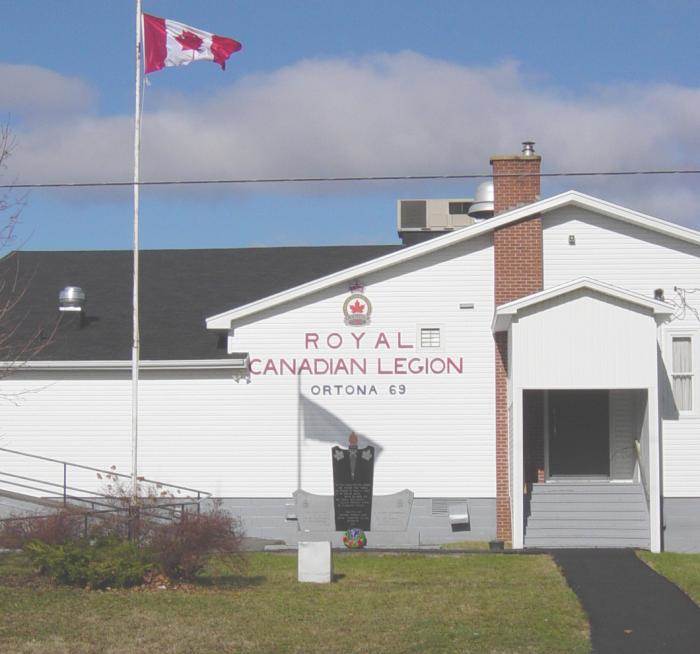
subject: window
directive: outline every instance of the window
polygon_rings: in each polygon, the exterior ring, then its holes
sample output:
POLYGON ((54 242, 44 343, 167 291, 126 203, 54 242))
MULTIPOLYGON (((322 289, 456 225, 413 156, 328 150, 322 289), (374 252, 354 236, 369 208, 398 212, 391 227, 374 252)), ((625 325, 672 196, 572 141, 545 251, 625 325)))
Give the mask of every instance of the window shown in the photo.
POLYGON ((693 411, 693 373, 692 350, 692 339, 688 336, 672 337, 672 375, 673 393, 676 404, 679 411, 693 411))
POLYGON ((440 347, 440 328, 421 328, 420 333, 420 346, 423 348, 436 348, 440 347))

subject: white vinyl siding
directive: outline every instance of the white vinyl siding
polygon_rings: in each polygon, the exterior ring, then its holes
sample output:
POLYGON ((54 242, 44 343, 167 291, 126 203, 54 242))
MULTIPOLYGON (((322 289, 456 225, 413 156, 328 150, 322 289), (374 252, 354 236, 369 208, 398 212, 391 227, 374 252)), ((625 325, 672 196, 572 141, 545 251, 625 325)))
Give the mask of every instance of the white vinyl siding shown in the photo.
MULTIPOLYGON (((418 267, 414 260, 361 278, 373 310, 370 324, 357 327, 343 325, 342 305, 349 292, 345 283, 261 314, 255 323, 234 324, 228 351, 249 351, 251 359, 354 357, 368 360, 367 374, 300 375, 253 375, 248 384, 241 384, 231 396, 242 405, 238 431, 246 434, 245 441, 251 448, 283 450, 287 468, 295 475, 299 464, 302 488, 313 493, 332 493, 331 446, 338 443, 346 447, 350 429, 360 436, 360 444, 370 442, 380 449, 374 474, 375 494, 386 494, 409 488, 419 497, 495 497, 495 425, 493 384, 483 382, 494 377, 493 337, 490 328, 493 312, 493 252, 489 235, 423 256, 418 267), (377 370, 377 359, 389 362, 397 357, 444 358, 463 357, 463 374, 395 374, 377 370), (440 327, 441 348, 420 349, 420 327, 440 327), (343 388, 359 384, 376 386, 377 395, 348 395, 343 388), (318 347, 304 349, 306 332, 319 334, 318 347), (336 337, 328 344, 328 334, 340 333, 346 342, 336 349, 336 337), (466 318, 460 303, 471 302, 476 307, 466 318), (382 333, 391 341, 391 349, 377 341, 382 333), (350 337, 364 335, 358 347, 350 337), (259 405, 255 412, 248 408, 253 402, 259 405), (399 349, 397 338, 399 331, 403 340, 399 349)), ((296 486, 279 481, 274 468, 254 482, 255 488, 275 488, 278 496, 287 496, 296 486)))
POLYGON ((672 339, 672 381, 674 398, 679 411, 693 411, 693 372, 692 349, 692 339, 688 336, 674 336, 672 339))
POLYGON ((634 476, 637 459, 635 451, 635 440, 642 442, 642 426, 645 410, 641 410, 642 405, 645 409, 644 391, 622 389, 610 391, 610 478, 616 480, 631 480, 634 476))
POLYGON ((650 314, 641 308, 587 289, 578 289, 550 299, 522 311, 512 326, 513 344, 513 367, 519 366, 518 378, 523 388, 580 389, 648 388, 656 382, 657 368, 656 341, 656 325, 650 314))

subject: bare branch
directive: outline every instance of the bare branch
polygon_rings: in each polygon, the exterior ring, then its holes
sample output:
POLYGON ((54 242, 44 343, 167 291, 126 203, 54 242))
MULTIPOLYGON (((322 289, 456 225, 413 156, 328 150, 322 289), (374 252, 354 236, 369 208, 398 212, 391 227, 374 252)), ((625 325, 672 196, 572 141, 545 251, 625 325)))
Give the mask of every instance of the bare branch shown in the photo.
MULTIPOLYGON (((27 204, 27 194, 18 195, 10 185, 0 196, 0 255, 4 255, 0 260, 0 362, 4 363, 0 369, 0 380, 4 379, 40 355, 55 339, 60 323, 60 317, 36 324, 36 316, 31 314, 30 309, 22 307, 37 272, 22 270, 20 254, 17 250, 9 251, 15 243, 17 226, 20 222, 21 214, 27 204)), ((8 162, 18 143, 8 121, 0 125, 0 177, 7 169, 8 162)), ((9 394, 0 388, 0 400, 14 401, 22 392, 13 392, 9 394)))

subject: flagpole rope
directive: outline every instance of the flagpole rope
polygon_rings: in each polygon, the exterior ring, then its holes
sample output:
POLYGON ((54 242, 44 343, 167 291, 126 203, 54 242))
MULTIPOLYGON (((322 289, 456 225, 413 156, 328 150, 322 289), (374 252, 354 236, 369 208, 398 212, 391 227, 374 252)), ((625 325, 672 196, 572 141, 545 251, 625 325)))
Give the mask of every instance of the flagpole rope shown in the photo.
POLYGON ((20 183, 0 184, 0 189, 36 189, 110 187, 131 187, 135 184, 141 187, 153 186, 194 185, 221 185, 268 184, 346 182, 409 181, 428 181, 451 180, 536 177, 549 178, 580 177, 608 177, 639 176, 696 175, 700 174, 700 169, 672 169, 668 170, 585 171, 529 173, 513 173, 495 175, 488 173, 403 175, 363 176, 305 177, 245 178, 156 180, 146 181, 108 181, 20 183))

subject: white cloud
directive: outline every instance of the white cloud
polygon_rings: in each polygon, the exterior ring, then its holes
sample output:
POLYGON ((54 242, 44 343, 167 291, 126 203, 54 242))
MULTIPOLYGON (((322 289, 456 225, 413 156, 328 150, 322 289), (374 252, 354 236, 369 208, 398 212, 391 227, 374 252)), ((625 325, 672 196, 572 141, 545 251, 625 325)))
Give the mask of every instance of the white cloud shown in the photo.
POLYGON ((93 107, 96 97, 94 91, 82 80, 61 75, 53 71, 36 66, 0 63, 0 110, 5 114, 20 116, 26 120, 42 116, 51 120, 58 114, 82 112, 93 107))
MULTIPOLYGON (((147 92, 142 162, 145 179, 454 173, 488 171, 489 154, 515 151, 525 136, 535 138, 545 171, 607 170, 700 166, 700 89, 668 85, 601 87, 577 94, 549 86, 523 73, 515 63, 507 62, 484 68, 463 66, 408 52, 376 55, 360 59, 305 60, 271 73, 242 78, 204 98, 160 93, 157 74, 147 92)), ((36 69, 24 79, 25 89, 10 96, 15 106, 31 112, 34 102, 45 109, 56 108, 44 123, 36 121, 20 130, 13 171, 24 181, 129 179, 131 164, 131 116, 85 116, 91 95, 82 83, 36 69), (71 106, 68 91, 78 85, 78 97, 71 106)), ((700 197, 696 177, 678 179, 654 176, 635 180, 572 178, 567 185, 698 227, 700 197)))

